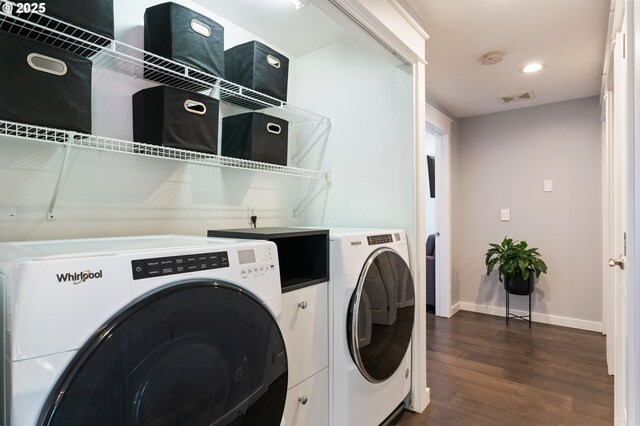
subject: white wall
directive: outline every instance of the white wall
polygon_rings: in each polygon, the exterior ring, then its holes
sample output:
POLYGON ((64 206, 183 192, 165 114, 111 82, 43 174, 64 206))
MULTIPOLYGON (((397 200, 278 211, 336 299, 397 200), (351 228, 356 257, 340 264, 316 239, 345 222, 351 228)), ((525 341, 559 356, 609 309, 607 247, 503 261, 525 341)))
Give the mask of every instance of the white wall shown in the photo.
MULTIPOLYGON (((505 292, 498 282, 495 271, 489 278, 485 275, 484 255, 490 242, 500 242, 505 235, 528 242, 539 249, 549 268, 548 274, 540 277, 533 298, 534 319, 590 329, 599 329, 602 319, 602 296, 601 185, 600 111, 597 97, 593 97, 459 120, 458 135, 453 152, 453 282, 459 289, 462 308, 504 314, 505 292), (511 208, 511 221, 501 223, 499 213, 501 208, 511 208), (554 192, 543 192, 544 179, 554 179, 554 192)), ((515 296, 511 298, 511 309, 527 310, 527 298, 515 296)))
POLYGON ((413 218, 412 170, 413 124, 412 99, 412 76, 402 69, 393 67, 381 56, 363 47, 362 43, 353 37, 297 59, 297 96, 300 105, 327 116, 333 121, 329 144, 314 147, 310 156, 302 164, 306 167, 332 171, 332 182, 310 193, 308 207, 302 212, 301 223, 326 226, 410 228, 413 218))

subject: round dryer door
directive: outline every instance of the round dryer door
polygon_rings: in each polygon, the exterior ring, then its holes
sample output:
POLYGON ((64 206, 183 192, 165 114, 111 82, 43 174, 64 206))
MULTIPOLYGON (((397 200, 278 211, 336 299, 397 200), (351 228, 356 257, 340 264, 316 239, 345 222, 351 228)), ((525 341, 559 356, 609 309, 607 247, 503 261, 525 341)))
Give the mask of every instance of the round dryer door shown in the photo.
POLYGON ((48 398, 40 417, 39 425, 280 425, 287 391, 287 361, 284 341, 275 319, 258 299, 233 285, 211 281, 190 281, 163 288, 129 306, 114 317, 77 353, 48 398))
POLYGON ((393 375, 400 366, 410 343, 415 313, 414 287, 409 267, 397 252, 389 248, 381 248, 372 253, 365 263, 356 288, 351 299, 347 321, 347 331, 352 358, 365 378, 374 383, 385 381, 393 375))

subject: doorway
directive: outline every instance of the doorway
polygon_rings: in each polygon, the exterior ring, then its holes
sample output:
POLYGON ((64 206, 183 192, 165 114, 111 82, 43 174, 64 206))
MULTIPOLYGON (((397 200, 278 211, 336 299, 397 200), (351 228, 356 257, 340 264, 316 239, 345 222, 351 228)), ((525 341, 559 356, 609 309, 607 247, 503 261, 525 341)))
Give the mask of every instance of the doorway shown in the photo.
POLYGON ((437 228, 436 205, 437 203, 435 183, 436 156, 436 145, 442 137, 434 132, 427 126, 425 141, 425 158, 427 174, 427 190, 425 203, 426 223, 426 232, 427 236, 426 243, 426 294, 427 312, 435 315, 436 297, 436 265, 435 263, 437 228))
POLYGON ((433 235, 432 240, 434 247, 429 258, 429 246, 426 261, 427 309, 432 302, 436 316, 450 317, 455 313, 451 305, 451 271, 450 267, 451 249, 450 169, 451 120, 439 111, 427 104, 426 108, 425 167, 427 183, 425 197, 425 208, 426 234, 423 242, 428 244, 429 236, 433 235), (433 182, 429 182, 429 156, 433 157, 433 182), (433 198, 431 196, 430 184, 434 185, 433 198), (433 286, 431 292, 429 285, 433 286))

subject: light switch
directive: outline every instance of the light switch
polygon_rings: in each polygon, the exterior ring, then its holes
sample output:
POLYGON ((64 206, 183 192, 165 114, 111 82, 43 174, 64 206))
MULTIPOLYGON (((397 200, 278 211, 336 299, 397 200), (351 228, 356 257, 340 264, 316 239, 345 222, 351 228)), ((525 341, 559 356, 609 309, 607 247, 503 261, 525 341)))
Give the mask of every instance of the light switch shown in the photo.
POLYGON ((544 180, 544 192, 552 192, 553 190, 553 180, 544 180))
POLYGON ((510 219, 510 209, 501 209, 500 212, 500 217, 501 221, 509 221, 510 219))

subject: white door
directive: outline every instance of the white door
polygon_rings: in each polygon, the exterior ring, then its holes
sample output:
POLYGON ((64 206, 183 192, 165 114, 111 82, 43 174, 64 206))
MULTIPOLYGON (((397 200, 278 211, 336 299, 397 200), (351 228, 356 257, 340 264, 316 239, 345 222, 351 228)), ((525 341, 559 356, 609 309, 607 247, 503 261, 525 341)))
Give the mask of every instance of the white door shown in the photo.
POLYGON ((448 133, 438 136, 436 147, 436 159, 435 176, 437 200, 436 211, 436 309, 436 315, 449 318, 454 314, 452 310, 451 266, 450 262, 451 256, 451 216, 450 205, 451 201, 450 178, 450 146, 448 133))
MULTIPOLYGON (((435 194, 437 201, 433 207, 435 211, 427 212, 427 222, 436 223, 431 233, 436 233, 435 280, 436 285, 435 304, 435 315, 449 318, 456 312, 452 306, 451 269, 450 263, 451 255, 451 224, 450 151, 451 120, 439 111, 427 104, 426 109, 426 136, 434 139, 435 159, 435 194)), ((425 191, 425 197, 430 196, 425 191)), ((426 170, 423 176, 427 177, 426 170)), ((428 235, 425 235, 425 242, 428 235)))
POLYGON ((612 251, 610 255, 609 265, 614 268, 613 279, 613 349, 615 384, 614 424, 618 426, 627 425, 627 311, 626 307, 627 285, 627 278, 624 266, 626 254, 626 248, 628 216, 628 136, 628 96, 626 46, 625 33, 617 33, 614 54, 613 126, 611 180, 612 178, 611 241, 612 251))

